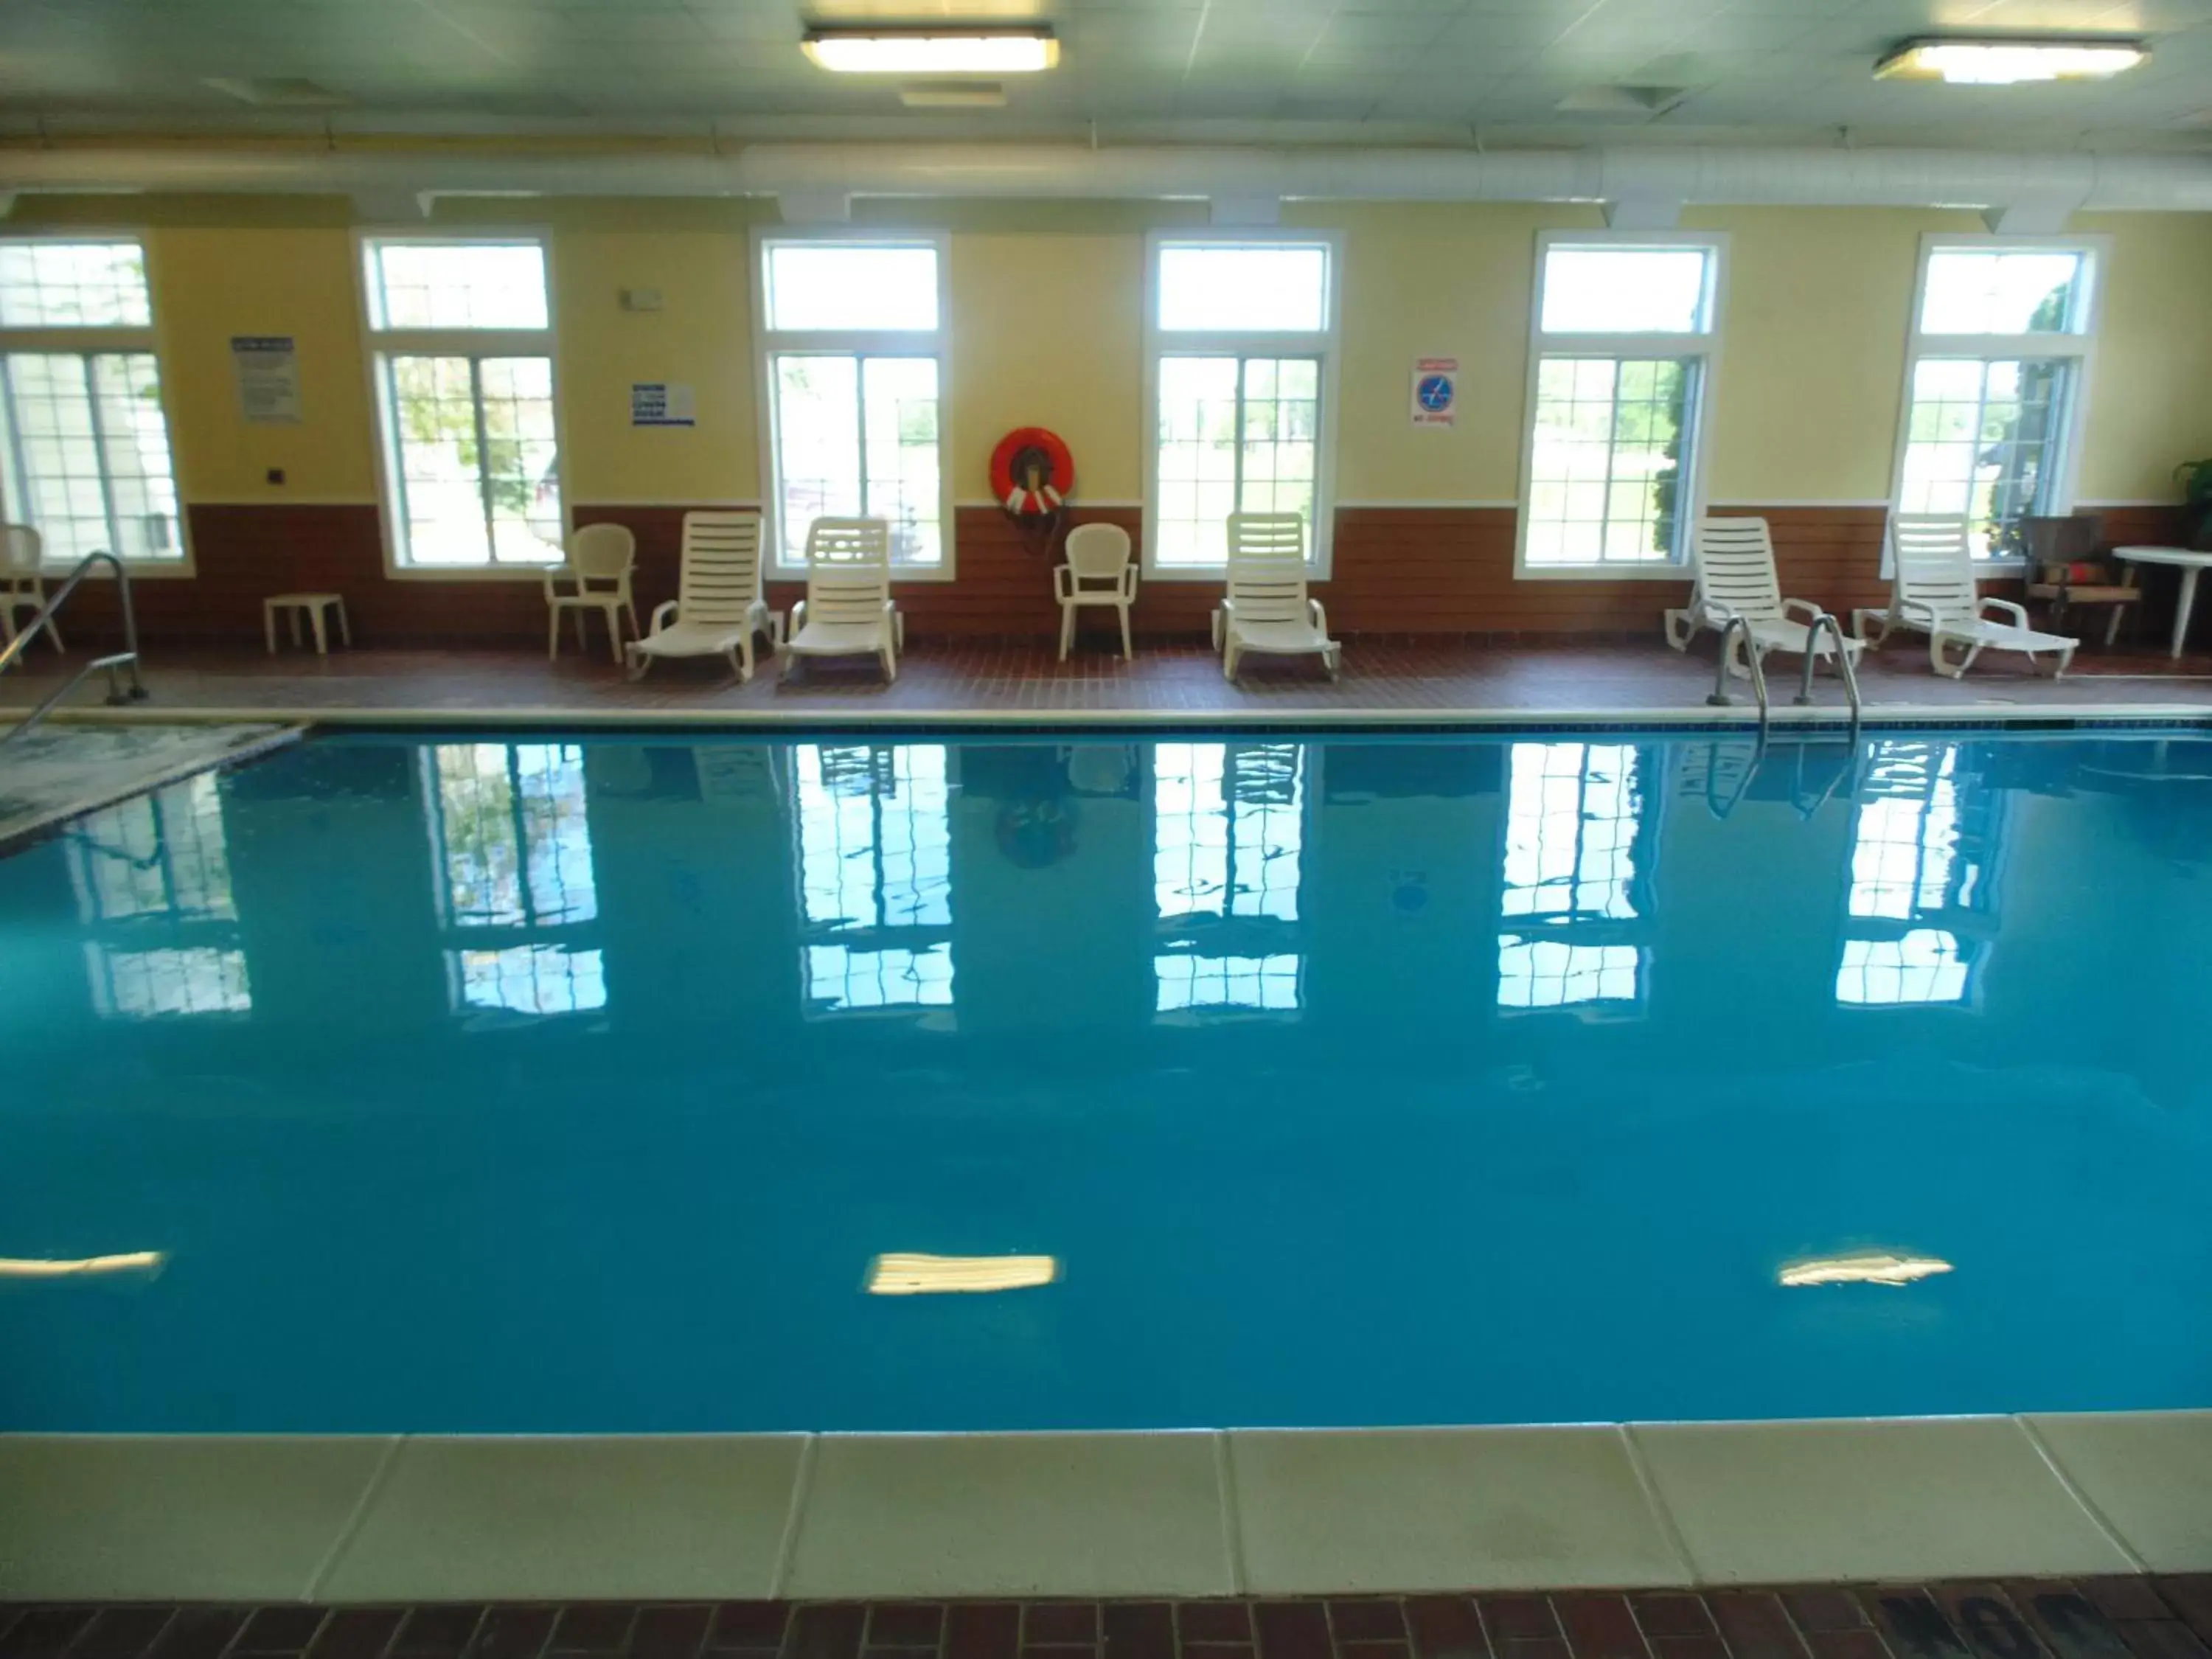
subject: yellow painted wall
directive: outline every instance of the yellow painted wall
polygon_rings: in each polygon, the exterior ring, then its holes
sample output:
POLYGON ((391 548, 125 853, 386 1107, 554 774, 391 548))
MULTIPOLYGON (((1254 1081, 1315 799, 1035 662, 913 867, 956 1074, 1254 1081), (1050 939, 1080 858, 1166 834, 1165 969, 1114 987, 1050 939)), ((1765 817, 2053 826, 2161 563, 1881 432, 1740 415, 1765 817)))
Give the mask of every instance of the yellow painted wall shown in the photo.
MULTIPOLYGON (((747 501, 760 495, 758 390, 750 337, 749 228, 773 215, 767 203, 483 203, 441 224, 544 224, 551 236, 569 498, 574 502, 747 501), (627 420, 630 382, 685 380, 697 392, 696 429, 632 429, 627 420), (660 312, 623 313, 617 297, 623 287, 659 289, 660 312)), ((345 204, 319 199, 150 198, 132 207, 148 232, 180 483, 188 501, 375 500, 374 439, 345 204), (299 339, 307 421, 301 428, 246 427, 239 413, 227 341, 246 333, 291 333, 299 339)), ((1534 236, 1541 228, 1596 226, 1595 210, 1573 206, 1306 204, 1285 214, 1290 223, 1345 232, 1336 495, 1340 502, 1510 501, 1518 483, 1534 236), (1458 356, 1463 371, 1461 422, 1445 431, 1413 428, 1406 411, 1410 364, 1423 354, 1458 356)), ((1973 216, 1950 211, 1695 210, 1684 222, 1730 234, 1730 276, 1709 444, 1709 495, 1720 501, 1879 501, 1889 489, 1917 241, 1924 231, 1978 229, 1973 216)), ((1048 424, 1075 448, 1083 497, 1130 501, 1143 493, 1141 278, 1146 228, 1194 222, 1190 204, 867 204, 867 220, 951 228, 951 368, 946 398, 947 459, 956 499, 981 500, 989 447, 1015 425, 1048 424)), ((2086 501, 2166 499, 2175 463, 2212 452, 2212 216, 2084 216, 2077 228, 2112 238, 2079 494, 2086 501)), ((112 199, 26 201, 17 223, 115 225, 112 199)))
POLYGON ((198 502, 375 501, 378 489, 368 380, 362 350, 352 235, 341 228, 241 229, 160 228, 148 233, 149 258, 174 456, 184 497, 198 502), (241 416, 229 345, 232 335, 291 334, 297 344, 304 420, 298 425, 248 425, 241 416), (272 467, 284 470, 286 483, 270 486, 264 475, 272 467))

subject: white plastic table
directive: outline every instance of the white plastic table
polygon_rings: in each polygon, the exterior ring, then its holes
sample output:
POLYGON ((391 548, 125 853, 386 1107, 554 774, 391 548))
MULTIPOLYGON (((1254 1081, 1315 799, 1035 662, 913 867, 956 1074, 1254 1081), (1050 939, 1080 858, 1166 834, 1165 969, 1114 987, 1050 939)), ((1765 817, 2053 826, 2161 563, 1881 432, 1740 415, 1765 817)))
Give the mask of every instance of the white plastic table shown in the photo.
POLYGON ((335 611, 341 637, 347 647, 351 646, 349 624, 343 596, 337 593, 298 592, 276 594, 264 600, 265 643, 269 653, 274 655, 277 647, 277 621, 281 612, 288 617, 292 643, 296 647, 302 644, 302 617, 311 623, 314 646, 318 655, 327 655, 328 643, 325 617, 327 611, 335 611))
POLYGON ((2179 568, 2181 581, 2172 639, 2170 656, 2178 659, 2183 653, 2200 572, 2212 566, 2212 552, 2153 545, 2114 548, 2115 557, 2141 565, 2166 565, 2179 568))

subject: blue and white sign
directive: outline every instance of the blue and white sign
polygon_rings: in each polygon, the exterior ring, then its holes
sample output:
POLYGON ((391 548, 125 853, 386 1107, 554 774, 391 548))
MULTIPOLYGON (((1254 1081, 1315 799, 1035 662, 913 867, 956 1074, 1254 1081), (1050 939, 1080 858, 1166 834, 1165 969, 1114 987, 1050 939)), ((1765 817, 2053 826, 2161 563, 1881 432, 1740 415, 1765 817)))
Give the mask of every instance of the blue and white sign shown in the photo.
POLYGON ((1425 357, 1416 359, 1412 377, 1411 417, 1415 427, 1449 427, 1455 423, 1459 363, 1457 358, 1425 357))
POLYGON ((696 401, 693 386, 684 383, 633 383, 631 386, 631 424, 635 427, 664 427, 690 428, 696 426, 696 401))

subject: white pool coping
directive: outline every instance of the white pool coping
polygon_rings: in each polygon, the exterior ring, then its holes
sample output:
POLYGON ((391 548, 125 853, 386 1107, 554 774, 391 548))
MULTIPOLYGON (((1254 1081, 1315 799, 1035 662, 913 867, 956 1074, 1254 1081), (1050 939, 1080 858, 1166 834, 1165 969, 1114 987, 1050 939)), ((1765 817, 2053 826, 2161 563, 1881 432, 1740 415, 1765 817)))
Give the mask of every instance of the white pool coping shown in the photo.
MULTIPOLYGON (((172 724, 283 722, 324 727, 615 728, 1103 728, 1334 727, 1542 728, 1583 726, 1757 729, 1759 714, 1753 707, 1592 707, 1118 708, 896 708, 857 702, 850 708, 817 705, 793 708, 595 708, 556 705, 392 707, 329 706, 87 708, 55 711, 52 721, 172 724)), ((2024 703, 1991 702, 1961 704, 1879 703, 1865 707, 1863 726, 2090 724, 2212 726, 2212 705, 2185 703, 2024 703)), ((1770 710, 1770 728, 1841 727, 1850 720, 1848 709, 1830 702, 1802 708, 1784 702, 1770 710)))
POLYGON ((0 1435, 0 1600, 319 1601, 1192 1595, 1715 1585, 2212 1571, 2212 1411, 1928 1419, 1424 1429, 882 1436, 836 1434, 626 1437, 143 1437, 0 1435))

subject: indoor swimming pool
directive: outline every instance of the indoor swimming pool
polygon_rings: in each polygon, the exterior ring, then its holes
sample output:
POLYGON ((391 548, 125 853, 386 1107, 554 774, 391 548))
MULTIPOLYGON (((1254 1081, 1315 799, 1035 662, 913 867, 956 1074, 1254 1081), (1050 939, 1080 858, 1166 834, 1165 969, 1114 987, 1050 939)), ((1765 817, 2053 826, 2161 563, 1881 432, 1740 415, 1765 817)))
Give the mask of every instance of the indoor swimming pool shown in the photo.
POLYGON ((1901 732, 1770 743, 1712 732, 1123 737, 328 736, 100 811, 0 860, 0 1430, 183 1431, 873 1431, 1596 1422, 2190 1407, 2211 1394, 2212 1090, 2201 1024, 2212 1003, 2212 740, 2192 732, 1901 732))

